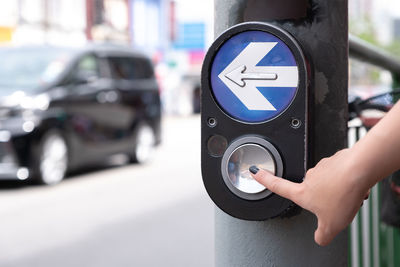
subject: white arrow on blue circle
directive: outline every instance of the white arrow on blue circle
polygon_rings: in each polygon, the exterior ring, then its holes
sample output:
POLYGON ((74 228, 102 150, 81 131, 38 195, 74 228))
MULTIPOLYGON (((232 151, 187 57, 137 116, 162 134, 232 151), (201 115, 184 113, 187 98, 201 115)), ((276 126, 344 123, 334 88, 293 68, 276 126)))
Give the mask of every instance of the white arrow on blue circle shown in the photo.
POLYGON ((275 42, 251 42, 218 76, 222 81, 233 93, 249 110, 270 111, 276 111, 276 108, 260 92, 256 87, 297 87, 299 78, 298 75, 298 66, 255 66, 279 43, 275 42))

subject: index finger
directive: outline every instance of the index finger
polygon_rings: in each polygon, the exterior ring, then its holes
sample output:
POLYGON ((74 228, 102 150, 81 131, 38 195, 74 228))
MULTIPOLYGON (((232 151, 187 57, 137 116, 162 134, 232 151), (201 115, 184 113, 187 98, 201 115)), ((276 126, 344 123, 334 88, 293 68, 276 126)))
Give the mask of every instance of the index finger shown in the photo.
POLYGON ((267 171, 258 168, 254 166, 250 167, 250 171, 252 174, 253 178, 272 192, 293 201, 293 202, 298 203, 300 199, 299 193, 301 185, 276 176, 267 171))

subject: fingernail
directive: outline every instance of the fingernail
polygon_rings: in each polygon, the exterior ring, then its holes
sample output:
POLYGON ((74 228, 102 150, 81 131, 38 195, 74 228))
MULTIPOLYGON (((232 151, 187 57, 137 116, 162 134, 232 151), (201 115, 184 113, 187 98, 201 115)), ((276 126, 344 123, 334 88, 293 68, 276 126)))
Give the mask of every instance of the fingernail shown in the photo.
POLYGON ((251 166, 249 169, 250 172, 255 175, 256 173, 257 175, 257 173, 259 170, 260 169, 255 166, 251 166))

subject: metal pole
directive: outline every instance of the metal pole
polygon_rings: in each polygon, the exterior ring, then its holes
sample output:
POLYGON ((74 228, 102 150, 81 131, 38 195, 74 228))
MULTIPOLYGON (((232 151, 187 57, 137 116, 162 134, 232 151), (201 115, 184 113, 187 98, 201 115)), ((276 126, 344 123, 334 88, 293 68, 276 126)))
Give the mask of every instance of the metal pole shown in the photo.
MULTIPOLYGON (((231 26, 246 21, 264 21, 274 23, 293 34, 301 44, 307 56, 310 60, 310 67, 313 74, 311 85, 311 108, 310 113, 314 114, 311 120, 314 126, 311 130, 312 141, 310 154, 312 165, 322 158, 331 155, 347 145, 347 125, 348 33, 347 0, 337 0, 333 1, 325 0, 266 0, 262 1, 248 0, 215 0, 215 32, 216 36, 231 26), (304 3, 306 9, 301 9, 300 3, 304 3), (271 8, 277 8, 276 12, 271 12, 271 8)), ((216 266, 280 266, 321 266, 328 267, 347 266, 348 258, 348 238, 347 231, 342 232, 328 247, 320 247, 315 244, 313 239, 317 221, 314 215, 304 211, 299 215, 291 218, 278 218, 261 222, 242 221, 227 215, 216 207, 215 222, 215 228, 216 266)))
POLYGON ((92 40, 92 35, 93 17, 93 0, 86 0, 86 27, 85 31, 87 40, 92 40))

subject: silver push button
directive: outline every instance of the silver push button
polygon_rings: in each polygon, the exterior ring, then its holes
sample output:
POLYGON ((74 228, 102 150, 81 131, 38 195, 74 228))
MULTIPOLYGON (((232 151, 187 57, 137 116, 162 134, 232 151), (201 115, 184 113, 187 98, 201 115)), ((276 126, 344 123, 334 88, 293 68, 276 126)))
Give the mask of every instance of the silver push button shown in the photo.
POLYGON ((222 161, 221 169, 224 180, 227 186, 233 193, 242 198, 250 200, 256 200, 264 198, 272 193, 254 179, 253 179, 249 171, 250 166, 255 165, 259 168, 267 170, 276 175, 281 176, 283 171, 281 158, 275 147, 263 138, 249 136, 251 137, 245 137, 235 141, 228 147, 224 154, 222 161))
POLYGON ((264 148, 259 145, 255 144, 245 144, 237 148, 236 148, 229 158, 227 166, 228 169, 229 181, 239 190, 246 193, 252 194, 261 192, 265 190, 265 187, 260 184, 251 177, 249 170, 249 166, 255 165, 261 168, 269 171, 275 174, 275 162, 270 153, 264 148))

